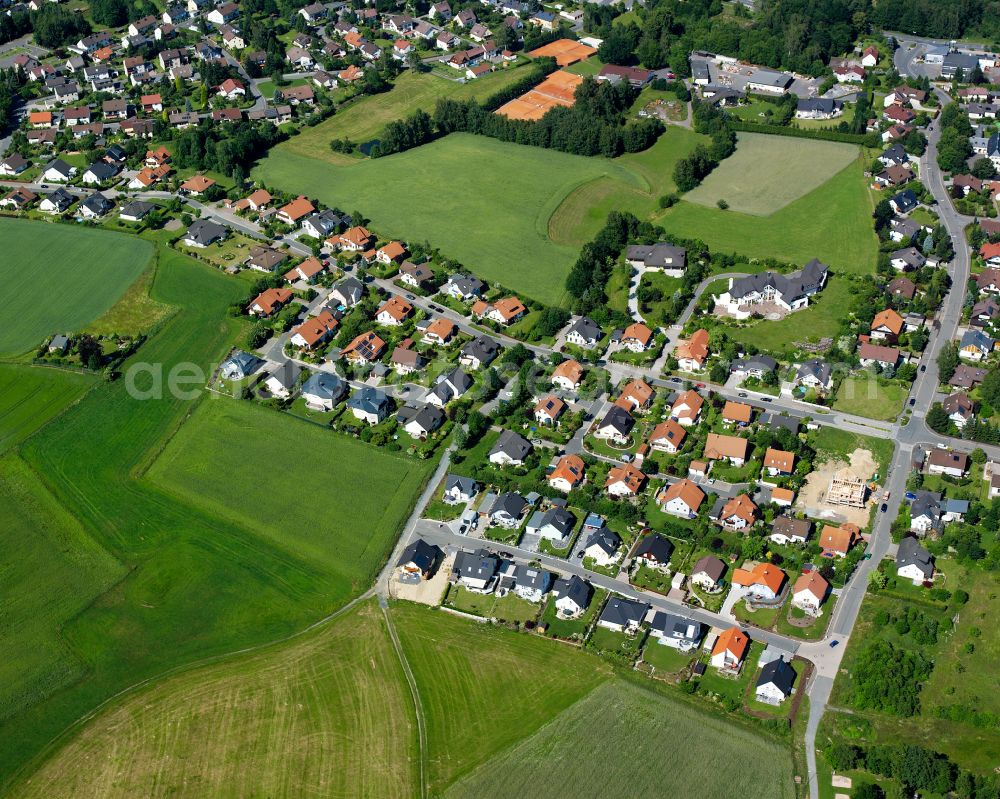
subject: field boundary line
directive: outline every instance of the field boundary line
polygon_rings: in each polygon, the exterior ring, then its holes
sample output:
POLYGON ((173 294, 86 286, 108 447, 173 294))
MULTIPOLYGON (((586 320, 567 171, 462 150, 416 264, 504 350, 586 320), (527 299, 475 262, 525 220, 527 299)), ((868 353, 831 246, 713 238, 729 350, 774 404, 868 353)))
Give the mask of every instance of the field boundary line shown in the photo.
POLYGON ((421 799, 426 799, 427 793, 428 750, 425 717, 418 686, 400 642, 388 609, 388 603, 386 597, 380 594, 378 598, 380 607, 386 622, 390 638, 409 687, 414 707, 418 733, 420 793, 421 799))

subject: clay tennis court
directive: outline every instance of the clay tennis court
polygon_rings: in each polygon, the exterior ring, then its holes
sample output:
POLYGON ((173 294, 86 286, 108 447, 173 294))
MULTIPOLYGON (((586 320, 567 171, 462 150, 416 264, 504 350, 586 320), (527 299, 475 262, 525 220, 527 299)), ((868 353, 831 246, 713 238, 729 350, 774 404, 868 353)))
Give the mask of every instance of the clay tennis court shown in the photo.
POLYGON ((535 121, 539 119, 554 106, 570 107, 574 104, 576 88, 583 82, 583 77, 560 70, 551 74, 541 83, 521 96, 510 101, 495 111, 511 119, 535 121))
POLYGON ((559 67, 565 67, 588 58, 598 51, 594 48, 573 40, 565 39, 560 39, 542 46, 528 53, 530 57, 549 56, 555 58, 559 67))

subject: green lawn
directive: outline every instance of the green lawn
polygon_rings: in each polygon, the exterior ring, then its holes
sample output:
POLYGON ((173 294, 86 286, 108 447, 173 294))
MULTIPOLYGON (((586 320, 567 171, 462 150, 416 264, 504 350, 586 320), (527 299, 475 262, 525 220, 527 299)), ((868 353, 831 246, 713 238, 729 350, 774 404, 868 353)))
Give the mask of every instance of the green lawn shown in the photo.
MULTIPOLYGON (((144 400, 128 387, 149 390, 154 382, 148 373, 135 375, 126 362, 123 380, 98 383, 79 401, 24 442, 20 453, 32 470, 24 495, 44 498, 42 479, 51 499, 35 501, 53 532, 29 568, 26 577, 0 581, 0 605, 4 610, 0 649, 8 654, 8 668, 45 676, 41 686, 8 682, 7 716, 0 718, 0 786, 7 786, 14 774, 72 722, 125 687, 185 663, 291 634, 342 606, 352 594, 352 578, 362 582, 379 561, 374 549, 388 545, 385 530, 356 531, 341 568, 308 541, 308 534, 290 534, 279 524, 265 535, 225 514, 182 501, 138 477, 156 458, 198 403, 168 391, 144 400), (88 560, 112 564, 88 578, 75 563, 88 560), (56 641, 45 654, 29 643, 48 635, 56 641), (67 563, 63 578, 55 561, 67 563), (27 578, 35 594, 23 589, 27 578), (311 550, 322 556, 309 560, 311 550), (72 652, 70 666, 62 662, 72 652)), ((245 293, 246 283, 164 248, 151 290, 153 301, 176 307, 178 311, 145 343, 134 360, 166 375, 181 363, 206 373, 229 351, 241 325, 225 313, 230 303, 245 293)), ((267 489, 271 479, 287 487, 289 478, 266 468, 286 447, 276 441, 255 464, 245 458, 231 476, 261 487, 243 496, 243 509, 258 505, 271 515, 278 500, 267 489)), ((329 529, 327 506, 342 475, 334 458, 313 461, 326 480, 312 522, 315 529, 329 529)), ((37 535, 38 522, 29 515, 9 532, 18 547, 26 535, 37 535)), ((247 429, 226 450, 247 446, 260 452, 259 431, 247 429)), ((309 497, 282 496, 289 510, 309 497)), ((170 234, 147 234, 162 246, 170 234)), ((32 504, 15 500, 16 507, 32 513, 32 504)), ((399 513, 405 502, 393 500, 399 513)), ((331 437, 329 448, 340 449, 331 437)))
POLYGON ((149 243, 134 237, 78 226, 0 218, 0 239, 4 244, 5 255, 0 260, 0 279, 8 288, 9 298, 0 308, 0 354, 19 354, 38 345, 50 334, 76 332, 111 308, 148 265, 152 251, 149 243))
POLYGON ((577 247, 554 243, 546 237, 546 226, 553 211, 574 188, 609 174, 619 181, 640 190, 646 188, 642 177, 619 162, 573 155, 466 134, 453 134, 428 145, 392 156, 334 167, 277 147, 254 173, 267 184, 306 194, 349 211, 360 210, 380 235, 433 243, 447 256, 459 260, 483 278, 499 281, 511 289, 546 303, 560 303, 565 296, 564 280, 578 253, 577 247))
POLYGON ((861 376, 846 378, 841 384, 833 407, 837 410, 879 420, 893 421, 900 413, 909 391, 909 386, 896 382, 889 382, 872 377, 861 376))
POLYGON ((713 208, 719 199, 725 199, 732 210, 752 215, 768 216, 819 187, 858 158, 858 149, 855 145, 740 132, 736 152, 723 161, 699 186, 685 195, 685 200, 713 208))
POLYGON ((372 600, 339 620, 287 645, 174 676, 132 696, 97 717, 14 795, 24 798, 98 796, 113 799, 143 796, 373 796, 403 799, 419 795, 418 744, 412 699, 383 618, 372 600))
POLYGON ((0 364, 0 454, 24 439, 79 398, 96 379, 91 375, 50 368, 8 364, 0 364))
POLYGON ((836 271, 866 274, 873 272, 876 260, 877 242, 871 219, 873 205, 863 177, 864 164, 859 158, 827 181, 807 194, 766 217, 753 216, 730 209, 725 211, 684 200, 665 212, 656 220, 676 235, 704 240, 714 250, 737 253, 752 258, 774 257, 802 265, 815 257, 830 265, 836 271))
POLYGON ((832 274, 822 292, 811 299, 808 307, 790 314, 783 319, 774 321, 765 319, 754 321, 743 327, 732 327, 731 336, 734 340, 745 343, 752 343, 763 351, 779 354, 796 349, 798 343, 815 342, 824 337, 835 337, 840 329, 839 324, 850 302, 852 286, 849 280, 832 274))
POLYGON ((406 656, 416 679, 427 722, 429 758, 428 795, 439 796, 448 785, 494 755, 536 731, 608 677, 609 670, 605 663, 573 648, 495 627, 473 623, 424 607, 401 602, 391 609, 406 656))
POLYGON ((253 402, 218 400, 203 402, 171 441, 147 475, 158 486, 207 512, 223 515, 267 539, 294 557, 320 565, 341 578, 353 593, 362 590, 374 579, 429 470, 429 463, 382 452, 366 444, 270 410, 253 402), (336 464, 336 473, 320 468, 303 468, 305 464, 325 463, 336 464), (266 471, 249 465, 267 463, 266 471))
MULTIPOLYGON (((272 157, 289 153, 338 164, 351 160, 349 156, 333 153, 328 146, 332 139, 348 139, 359 145, 377 137, 387 123, 408 116, 419 108, 433 114, 437 100, 444 97, 459 100, 488 97, 521 78, 525 73, 517 68, 498 71, 473 81, 462 84, 427 73, 404 72, 396 80, 391 91, 364 97, 315 127, 308 127, 273 150, 272 157)), ((298 191, 294 186, 286 186, 287 191, 298 191)))
POLYGON ((791 799, 795 794, 789 753, 784 745, 741 727, 733 726, 661 691, 620 679, 604 683, 528 738, 485 763, 445 793, 448 799, 506 796, 560 796, 697 797, 701 799, 729 799, 734 796, 734 779, 739 785, 738 795, 747 799, 791 799))

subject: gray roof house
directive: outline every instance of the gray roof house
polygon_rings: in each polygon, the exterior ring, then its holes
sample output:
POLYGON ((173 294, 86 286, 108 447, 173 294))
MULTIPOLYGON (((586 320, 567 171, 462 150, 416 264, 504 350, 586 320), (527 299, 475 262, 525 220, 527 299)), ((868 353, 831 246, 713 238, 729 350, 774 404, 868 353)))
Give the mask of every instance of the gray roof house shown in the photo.
POLYGON ((362 298, 364 294, 364 285, 354 277, 348 277, 336 284, 331 291, 330 298, 349 308, 357 304, 362 298))
POLYGON ((426 404, 408 403, 398 410, 396 419, 408 434, 415 438, 425 437, 442 425, 444 421, 444 413, 438 408, 426 404))
POLYGON ((532 445, 525 438, 510 430, 503 430, 498 439, 490 451, 489 456, 490 462, 501 465, 519 465, 532 453, 532 445))
POLYGON ((538 511, 534 514, 526 527, 525 532, 538 535, 543 538, 559 542, 565 542, 571 534, 576 522, 576 517, 564 508, 554 507, 544 511, 538 511))
POLYGON ((452 474, 446 476, 443 492, 444 494, 444 500, 450 504, 461 502, 467 502, 476 496, 479 487, 477 481, 471 478, 452 474))
POLYGON ((787 430, 794 435, 798 435, 802 422, 802 418, 796 416, 792 416, 775 410, 770 410, 762 413, 758 421, 760 425, 773 429, 782 428, 787 430))
POLYGON ((914 209, 919 205, 919 201, 912 189, 907 189, 893 196, 889 201, 891 206, 896 213, 908 213, 914 209))
POLYGON ((773 372, 777 367, 777 362, 774 358, 764 355, 752 355, 745 358, 734 359, 731 363, 730 369, 731 373, 740 373, 760 378, 766 373, 773 372))
POLYGON ((82 182, 89 184, 100 184, 110 180, 118 174, 118 167, 103 161, 97 161, 88 167, 82 176, 82 182))
POLYGON ((429 578, 442 557, 442 550, 438 547, 418 538, 409 544, 403 551, 397 563, 397 567, 401 570, 400 578, 402 582, 417 583, 422 579, 429 578))
POLYGON ((459 300, 468 301, 480 296, 486 291, 486 284, 478 278, 462 274, 453 274, 442 288, 442 292, 459 300))
POLYGON ((499 343, 485 335, 482 335, 469 342, 461 349, 460 361, 463 365, 473 369, 478 369, 491 363, 498 355, 500 348, 499 343))
POLYGON ((769 271, 732 279, 730 283, 729 293, 733 301, 738 303, 753 302, 758 297, 772 298, 786 307, 799 307, 810 297, 822 289, 827 279, 828 267, 817 259, 813 259, 800 270, 786 274, 782 274, 769 271))
POLYGON ((896 557, 897 575, 909 578, 915 583, 920 583, 933 577, 934 571, 933 559, 929 552, 921 546, 915 538, 907 536, 899 543, 896 557))
POLYGON ((650 245, 633 245, 628 247, 626 251, 626 259, 632 266, 669 271, 683 272, 686 267, 686 250, 682 247, 663 242, 650 245))
POLYGON ((697 621, 662 611, 655 611, 651 625, 650 634, 659 639, 659 643, 684 651, 690 651, 697 647, 703 635, 703 625, 697 621))
POLYGON ((119 216, 129 221, 138 221, 142 219, 152 211, 155 206, 147 201, 136 200, 128 203, 120 209, 119 216))
POLYGON ((302 385, 301 394, 310 408, 330 410, 340 402, 347 393, 347 385, 339 376, 326 372, 315 372, 302 385))
POLYGON ((896 270, 907 271, 919 269, 926 263, 926 259, 921 252, 914 247, 911 246, 891 252, 889 256, 890 263, 896 270))
POLYGON ((210 220, 198 219, 193 221, 185 235, 184 242, 190 246, 199 247, 206 247, 217 241, 225 239, 228 234, 228 228, 210 220))
POLYGON ((220 373, 223 378, 230 380, 241 380, 253 372, 262 362, 257 357, 242 351, 236 351, 220 366, 220 373))
POLYGON ((612 405, 600 423, 596 433, 602 437, 623 439, 628 437, 635 423, 634 417, 618 405, 612 405))
POLYGON ((673 544, 666 538, 654 533, 643 537, 634 551, 633 558, 645 560, 652 564, 661 566, 669 563, 674 549, 673 544))
POLYGON ((473 381, 464 371, 456 367, 455 369, 438 377, 435 385, 431 390, 426 398, 427 402, 442 407, 452 401, 460 398, 472 387, 473 381))
POLYGON ((527 501, 516 492, 507 492, 497 497, 488 512, 491 525, 504 527, 510 529, 516 528, 520 522, 520 518, 528 506, 527 501))
POLYGON ((602 551, 609 558, 613 557, 617 552, 622 542, 618 534, 609 528, 604 527, 591 533, 585 544, 587 550, 596 547, 602 551))
POLYGON ((265 385, 273 395, 284 398, 290 396, 292 390, 296 385, 303 370, 301 366, 293 361, 284 361, 277 366, 265 380, 265 385))
POLYGON ((56 334, 51 339, 48 346, 48 351, 52 353, 58 352, 61 353, 65 353, 69 347, 70 342, 68 336, 61 334, 56 334))
POLYGON ((98 192, 92 194, 83 201, 79 208, 80 215, 87 218, 97 218, 106 215, 114 206, 114 202, 98 192))
POLYGON ((799 365, 796 372, 796 381, 810 386, 828 388, 830 387, 832 375, 832 367, 827 363, 818 359, 811 359, 799 365))
POLYGON ((593 591, 591 584, 575 575, 565 579, 557 580, 553 587, 553 592, 556 598, 556 607, 561 615, 574 615, 585 610, 589 606, 593 591))
POLYGON ((758 700, 777 705, 792 693, 795 676, 795 672, 791 665, 782 656, 766 664, 762 669, 756 683, 755 694, 758 700))
POLYGON ((351 409, 355 417, 369 422, 369 424, 375 424, 386 418, 391 407, 391 401, 385 393, 372 387, 364 387, 355 391, 347 402, 347 407, 351 409))
POLYGON ((597 323, 585 316, 580 316, 569 328, 565 337, 567 342, 581 347, 590 348, 594 348, 603 337, 603 331, 597 323))
POLYGON ((549 590, 553 581, 553 573, 524 564, 520 564, 515 567, 514 574, 515 586, 514 590, 517 595, 531 602, 539 602, 549 590))
POLYGON ((485 550, 481 549, 475 552, 459 551, 455 558, 452 569, 452 580, 474 591, 488 592, 499 567, 499 560, 485 550))
POLYGON ((620 597, 613 596, 605 606, 597 623, 599 626, 619 632, 634 632, 642 622, 650 608, 650 604, 620 597))

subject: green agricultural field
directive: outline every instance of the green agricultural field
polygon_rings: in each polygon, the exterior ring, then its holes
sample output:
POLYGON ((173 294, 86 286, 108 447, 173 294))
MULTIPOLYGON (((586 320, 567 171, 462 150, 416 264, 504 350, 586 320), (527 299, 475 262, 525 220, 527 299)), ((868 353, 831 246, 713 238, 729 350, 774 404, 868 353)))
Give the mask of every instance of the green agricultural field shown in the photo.
MULTIPOLYGON (((432 114, 439 98, 462 100, 471 98, 482 99, 494 94, 522 77, 525 73, 517 68, 494 72, 489 75, 463 84, 428 73, 415 73, 407 70, 398 77, 390 91, 375 95, 365 96, 318 125, 304 128, 300 134, 291 138, 274 149, 271 157, 289 153, 338 164, 349 163, 353 158, 330 151, 329 142, 334 139, 345 139, 361 144, 378 137, 387 123, 408 116, 420 108, 432 114)), ((290 191, 297 190, 295 185, 284 187, 290 191)))
POLYGON ((437 796, 452 782, 485 761, 540 728, 609 676, 609 668, 600 660, 577 650, 499 628, 472 623, 426 607, 402 603, 393 606, 392 614, 407 659, 415 677, 427 723, 429 762, 428 786, 430 795, 437 796))
POLYGON ((726 159, 697 187, 685 195, 686 201, 713 207, 723 198, 732 210, 758 216, 768 216, 820 186, 858 158, 859 147, 849 144, 740 132, 736 152, 726 159))
POLYGON ((34 367, 24 365, 0 364, 0 454, 24 439, 79 398, 96 379, 91 375, 52 368, 34 367))
MULTIPOLYGON (((871 274, 875 268, 878 242, 873 229, 872 218, 873 204, 863 178, 864 165, 859 158, 821 185, 770 215, 763 217, 681 201, 655 220, 676 235, 704 240, 713 250, 736 253, 752 258, 774 257, 801 265, 815 257, 841 272, 871 274)), ((788 145, 787 136, 779 140, 788 145)))
POLYGON ((874 419, 892 421, 900 414, 909 391, 909 387, 896 382, 889 382, 863 376, 845 379, 841 384, 833 407, 837 410, 874 419))
POLYGON ((36 346, 49 335, 60 332, 67 333, 78 331, 112 307, 146 268, 152 253, 151 244, 135 237, 77 226, 0 218, 0 238, 4 243, 4 257, 0 259, 0 280, 10 288, 10 297, 0 308, 0 354, 20 354, 36 346))
POLYGON ((180 674, 131 696, 98 716, 12 795, 20 797, 59 797, 100 796, 109 799, 138 797, 359 796, 408 798, 419 795, 416 727, 412 700, 382 614, 372 601, 327 626, 289 644, 180 674))
POLYGON ((204 402, 178 432, 148 472, 149 479, 163 489, 204 510, 206 514, 219 514, 279 546, 292 557, 320 565, 339 576, 354 593, 370 584, 382 564, 429 471, 429 463, 379 451, 363 443, 249 402, 223 399, 204 402), (328 464, 330 468, 309 468, 307 464, 328 464))
POLYGON ((730 799, 734 794, 734 778, 739 783, 739 795, 748 799, 790 799, 795 796, 790 756, 784 745, 743 728, 734 726, 653 689, 622 680, 605 682, 532 735, 481 766, 446 791, 447 799, 502 796, 604 796, 655 797, 696 796, 700 799, 730 799))
POLYGON ((453 134, 425 146, 392 156, 333 167, 278 147, 258 168, 254 175, 268 185, 287 187, 348 211, 360 210, 381 235, 430 242, 486 279, 500 281, 509 288, 546 303, 560 303, 565 296, 564 280, 579 251, 576 247, 554 243, 545 235, 550 215, 574 188, 608 175, 637 190, 646 189, 642 176, 616 161, 571 155, 467 134, 453 134), (480 181, 474 175, 477 164, 490 165, 498 171, 492 175, 488 165, 480 181))
MULTIPOLYGON (((62 636, 44 658, 29 648, 0 642, 11 668, 45 676, 42 686, 9 684, 9 694, 28 697, 0 721, 0 791, 67 727, 123 688, 189 662, 287 636, 339 608, 353 595, 353 581, 366 578, 378 557, 360 543, 349 552, 355 560, 335 565, 330 557, 311 559, 306 537, 284 536, 280 528, 266 536, 228 516, 182 501, 140 477, 197 408, 197 401, 157 390, 149 371, 137 373, 126 363, 122 380, 99 383, 80 400, 21 444, 20 453, 34 473, 33 496, 41 491, 38 475, 63 511, 50 514, 55 544, 39 554, 29 576, 38 587, 32 599, 16 594, 24 580, 0 581, 0 606, 5 610, 0 637, 41 625, 26 641, 62 636), (49 565, 55 552, 68 564, 87 557, 89 547, 97 547, 115 568, 81 584, 60 577, 49 565), (84 669, 60 664, 68 651, 87 665, 84 669), (49 614, 49 627, 38 620, 49 614), (114 561, 128 565, 121 573, 114 561)), ((178 309, 143 346, 134 360, 166 375, 180 365, 207 373, 227 353, 242 326, 226 314, 229 304, 245 292, 245 283, 163 247, 169 234, 148 234, 162 248, 151 299, 178 309)), ((233 476, 251 487, 243 499, 273 513, 267 484, 288 479, 267 469, 280 445, 276 443, 266 457, 242 461, 233 476)), ((338 465, 335 459, 313 459, 329 478, 313 519, 318 526, 326 511, 323 499, 337 495, 338 465)), ((35 523, 30 517, 10 532, 12 536, 33 534, 35 523)), ((381 530, 360 538, 378 548, 387 542, 381 530)), ((254 431, 245 430, 232 448, 251 446, 254 431)), ((288 499, 289 513, 296 501, 310 501, 294 495, 288 499)))

